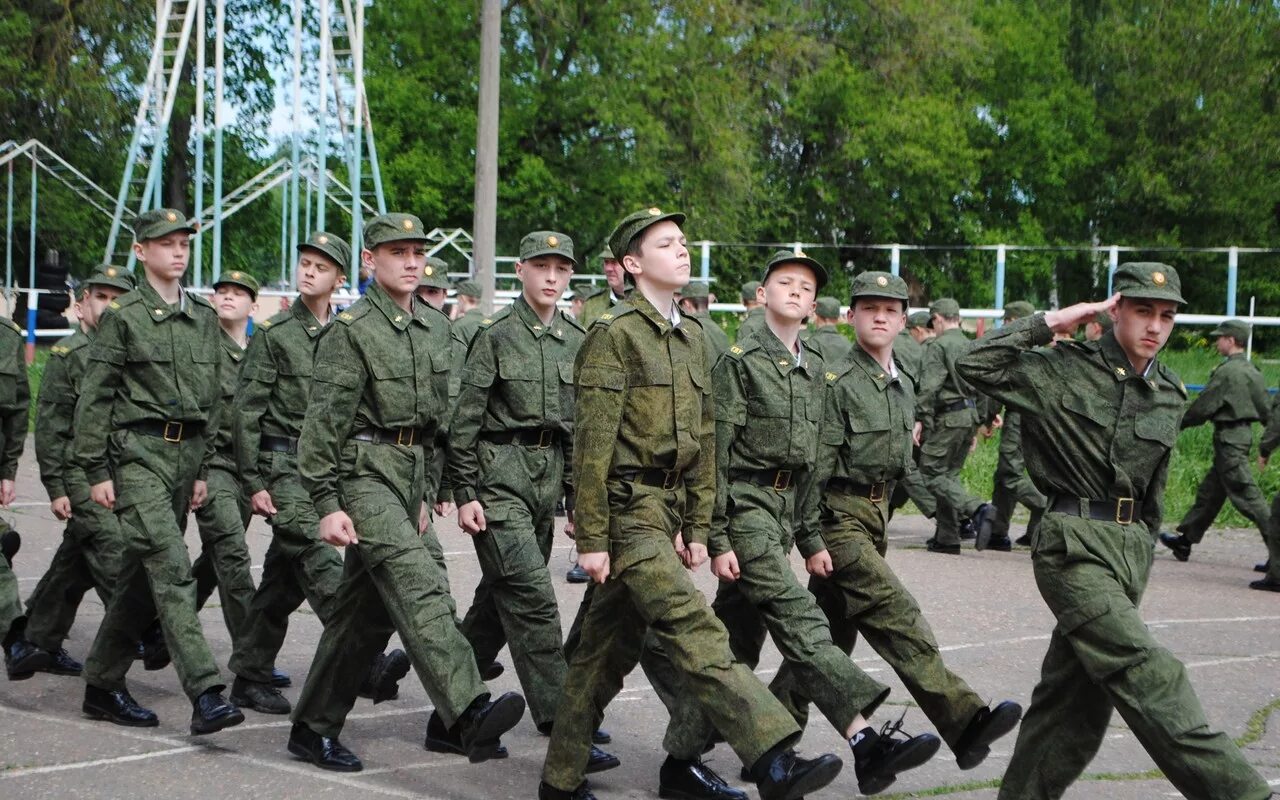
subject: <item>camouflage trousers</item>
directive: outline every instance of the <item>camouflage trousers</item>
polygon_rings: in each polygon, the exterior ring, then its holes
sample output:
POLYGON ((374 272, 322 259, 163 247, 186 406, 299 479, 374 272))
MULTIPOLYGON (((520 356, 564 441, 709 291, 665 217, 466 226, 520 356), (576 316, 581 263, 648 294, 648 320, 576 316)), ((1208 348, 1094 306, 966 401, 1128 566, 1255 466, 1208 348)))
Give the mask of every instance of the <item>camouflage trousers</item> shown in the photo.
POLYGON ((421 449, 352 441, 356 449, 383 448, 356 456, 355 462, 378 463, 386 477, 361 474, 342 476, 343 509, 352 518, 360 543, 347 548, 341 581, 333 600, 334 612, 327 621, 292 719, 323 736, 338 737, 371 662, 393 632, 397 633, 433 705, 446 726, 452 726, 473 701, 489 694, 480 677, 471 648, 458 629, 446 575, 417 529, 424 488, 424 456, 421 449))
POLYGON ((158 616, 172 662, 186 694, 193 700, 209 688, 224 686, 196 614, 195 584, 183 535, 193 487, 204 453, 203 437, 196 435, 174 444, 162 438, 122 429, 111 434, 116 495, 115 512, 120 523, 123 547, 119 581, 84 665, 84 677, 89 685, 109 690, 122 690, 144 629, 158 616))
POLYGON ((289 616, 306 600, 325 626, 334 615, 336 596, 343 572, 343 560, 338 550, 320 539, 318 515, 298 476, 296 455, 278 452, 264 452, 262 466, 277 513, 269 519, 273 535, 264 560, 262 576, 251 600, 245 635, 236 641, 230 664, 231 670, 240 677, 253 682, 267 683, 287 633, 289 616))
POLYGON ((481 442, 481 465, 502 464, 502 469, 482 469, 484 483, 479 493, 488 528, 472 538, 483 575, 460 630, 472 645, 477 663, 486 665, 494 660, 504 644, 509 645, 513 663, 535 725, 553 723, 563 688, 566 668, 558 606, 548 567, 555 527, 555 507, 563 491, 564 463, 560 448, 529 448, 518 445, 481 442))
POLYGON ((26 637, 31 643, 48 650, 59 649, 69 634, 84 594, 93 588, 106 607, 117 585, 123 548, 119 522, 114 514, 91 500, 87 482, 80 470, 68 470, 68 493, 73 515, 65 527, 62 541, 45 573, 28 599, 26 637))
POLYGON ((197 588, 197 607, 201 609, 214 590, 218 591, 223 618, 233 643, 237 643, 247 631, 255 589, 251 573, 251 563, 246 540, 246 532, 250 519, 250 506, 235 475, 226 469, 215 467, 208 471, 208 498, 195 514, 203 550, 192 566, 197 588))
POLYGON ((967 492, 960 480, 960 474, 968 455, 977 428, 969 424, 963 427, 949 427, 935 424, 923 444, 919 468, 922 476, 933 493, 936 501, 936 539, 939 544, 959 544, 960 520, 971 515, 981 502, 967 492))
POLYGON ((696 702, 744 763, 753 764, 774 746, 795 741, 801 732, 785 710, 744 664, 734 661, 727 634, 679 560, 672 543, 682 523, 675 509, 684 508, 684 492, 610 481, 611 575, 594 593, 582 624, 581 638, 570 659, 565 688, 543 768, 543 779, 550 785, 570 792, 583 782, 593 731, 599 725, 607 705, 621 689, 624 677, 635 667, 645 629, 650 629, 683 676, 686 695, 696 702))
POLYGON ((909 500, 914 503, 918 510, 927 518, 935 518, 937 511, 937 502, 932 491, 919 470, 918 465, 914 462, 908 465, 908 472, 901 480, 896 483, 891 505, 891 510, 896 510, 904 505, 909 500))
POLYGON ((1280 583, 1280 492, 1278 492, 1273 500, 1267 525, 1264 531, 1264 540, 1266 544, 1268 553, 1268 569, 1267 578, 1274 582, 1280 583))
POLYGON ((1079 777, 1102 745, 1114 707, 1173 785, 1185 796, 1197 800, 1257 800, 1271 796, 1269 788, 1226 734, 1211 730, 1182 663, 1154 639, 1138 610, 1152 564, 1152 537, 1144 524, 1119 525, 1048 512, 1043 521, 1031 556, 1038 588, 1057 621, 1042 667, 1041 677, 1025 715, 998 797, 1008 800, 1033 800, 1062 797, 1069 786, 1079 777))
POLYGON ((1251 425, 1231 428, 1215 428, 1213 440, 1214 456, 1212 466, 1199 485, 1192 506, 1176 529, 1195 545, 1201 541, 1205 532, 1213 523, 1225 502, 1229 501, 1265 534, 1270 516, 1265 498, 1255 479, 1250 462, 1252 439, 1251 425))
MULTIPOLYGON (((890 693, 888 688, 870 677, 833 643, 830 626, 811 593, 796 578, 789 557, 794 519, 795 491, 782 492, 737 481, 730 486, 730 539, 741 573, 736 581, 720 583, 712 607, 728 631, 734 657, 752 669, 758 664, 767 629, 798 683, 807 687, 816 705, 840 735, 847 738, 850 725, 859 714, 869 717, 890 693)), ((691 760, 699 756, 716 731, 697 703, 679 703, 666 732, 665 750, 677 758, 691 760)))
POLYGON ((1006 414, 1000 437, 997 463, 993 481, 992 503, 997 511, 992 526, 992 538, 1008 536, 1012 515, 1019 503, 1027 508, 1031 515, 1027 528, 1028 535, 1033 534, 1047 507, 1047 499, 1034 485, 1026 472, 1022 448, 1020 413, 1011 411, 1006 414))
MULTIPOLYGON (((986 704, 965 682, 945 667, 935 638, 917 603, 885 561, 887 504, 844 494, 828 494, 824 500, 823 529, 835 572, 827 579, 811 578, 810 587, 830 623, 835 645, 850 654, 860 634, 888 664, 946 743, 954 749, 970 721, 986 704)), ((770 686, 800 721, 806 719, 808 702, 816 701, 814 689, 804 675, 785 662, 770 686)))
POLYGON ((20 630, 25 621, 22 604, 20 598, 17 578, 5 559, 0 558, 0 644, 7 646, 20 630), (14 630, 16 622, 18 630, 14 630))

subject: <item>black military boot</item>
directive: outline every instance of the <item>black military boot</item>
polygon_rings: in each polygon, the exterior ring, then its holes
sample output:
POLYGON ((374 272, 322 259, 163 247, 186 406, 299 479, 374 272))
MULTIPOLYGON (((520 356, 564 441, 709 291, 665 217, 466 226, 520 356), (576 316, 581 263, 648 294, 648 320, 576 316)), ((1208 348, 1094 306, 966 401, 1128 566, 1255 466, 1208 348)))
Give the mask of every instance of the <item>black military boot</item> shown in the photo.
POLYGON ((398 698, 398 681, 407 675, 411 665, 409 658, 403 650, 397 648, 375 657, 358 692, 358 696, 373 700, 374 705, 389 700, 398 698))
POLYGON ((907 738, 895 738, 895 734, 901 732, 901 718, 893 723, 885 723, 878 735, 868 728, 850 740, 855 760, 855 769, 860 792, 865 795, 872 795, 883 791, 895 782, 898 774, 926 763, 940 748, 941 740, 933 734, 923 734, 907 738))
POLYGON ((50 662, 48 666, 36 670, 50 674, 64 676, 78 676, 82 674, 83 665, 69 655, 65 648, 59 648, 55 650, 45 651, 49 654, 50 662))
POLYGON ((538 800, 596 800, 595 795, 589 790, 586 780, 572 791, 558 789, 541 780, 538 790, 538 800))
POLYGON ((821 789, 831 783, 839 774, 843 766, 843 760, 832 754, 824 754, 812 759, 801 759, 791 748, 782 749, 775 747, 759 759, 750 769, 762 800, 798 800, 821 789))
POLYGON ((234 681, 230 695, 230 702, 241 708, 248 708, 261 713, 282 715, 291 712, 291 705, 281 692, 272 685, 247 680, 237 676, 234 681))
POLYGON ((1185 535, 1179 534, 1173 534, 1166 532, 1160 532, 1159 537, 1160 543, 1172 551, 1175 558, 1180 562, 1184 562, 1188 561, 1192 550, 1192 543, 1186 539, 1185 535))
POLYGON ((51 654, 47 651, 34 645, 23 638, 21 634, 15 634, 5 648, 5 662, 8 678, 12 681, 25 680, 33 676, 36 671, 45 671, 52 665, 53 661, 51 654))
POLYGON ((525 708, 525 700, 519 693, 508 692, 491 701, 484 695, 478 698, 464 711, 449 732, 456 736, 462 751, 473 764, 497 757, 501 736, 515 726, 523 716, 525 708))
POLYGON ((194 700, 190 728, 191 735, 200 735, 212 733, 240 724, 244 721, 244 716, 240 709, 225 699, 220 691, 225 687, 215 686, 205 691, 194 700))
POLYGON ((287 748, 290 753, 323 769, 342 772, 359 772, 364 768, 358 757, 339 742, 337 738, 324 737, 316 733, 304 724, 296 723, 292 726, 287 748))
POLYGON ((982 763, 989 754, 991 743, 1010 732, 1017 726, 1022 714, 1022 707, 1013 701, 1004 701, 992 708, 983 708, 976 712, 961 737, 954 750, 957 764, 961 770, 971 769, 982 763))
POLYGON ((699 759, 688 760, 678 759, 669 755, 660 768, 659 781, 659 797, 674 800, 747 800, 746 793, 727 784, 722 778, 699 759))
POLYGON ((136 727, 153 727, 158 725, 158 717, 153 711, 139 706, 127 690, 111 691, 87 684, 81 710, 91 718, 105 720, 121 726, 136 727))
MULTIPOLYGON (((432 752, 448 753, 458 755, 466 755, 459 735, 448 728, 435 710, 429 716, 424 745, 425 749, 432 752)), ((507 758, 509 754, 507 749, 499 740, 493 749, 490 758, 495 759, 502 759, 507 758)))

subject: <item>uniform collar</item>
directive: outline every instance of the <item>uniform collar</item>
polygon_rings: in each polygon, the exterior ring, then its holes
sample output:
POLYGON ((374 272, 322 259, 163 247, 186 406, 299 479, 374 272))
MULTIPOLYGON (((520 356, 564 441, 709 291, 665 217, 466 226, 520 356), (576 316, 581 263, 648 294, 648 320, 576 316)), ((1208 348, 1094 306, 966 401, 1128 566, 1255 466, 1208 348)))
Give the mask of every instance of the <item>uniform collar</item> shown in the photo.
POLYGON ((192 308, 194 301, 188 297, 185 289, 180 288, 179 300, 176 307, 170 305, 162 298, 144 275, 138 283, 137 291, 142 295, 143 303, 148 309, 148 314, 152 321, 158 323, 163 321, 175 314, 183 314, 194 319, 192 308))
POLYGON ((686 325, 673 326, 667 318, 655 308, 642 292, 636 291, 630 291, 623 302, 631 305, 661 333, 665 335, 674 331, 683 337, 687 338, 686 325))
POLYGON ((772 330, 766 326, 764 330, 758 331, 755 337, 780 374, 787 375, 791 370, 796 369, 802 370, 807 374, 811 359, 803 343, 797 340, 799 350, 797 363, 797 353, 791 352, 772 330))
MULTIPOLYGON (((325 325, 320 323, 299 295, 294 301, 289 310, 292 317, 301 323, 310 338, 315 338, 323 332, 325 325)), ((332 320, 334 311, 330 306, 330 320, 332 320)))
POLYGON ((938 334, 936 338, 940 338, 948 336, 958 336, 965 339, 969 338, 965 334, 962 328, 956 327, 958 328, 952 328, 945 330, 938 334))
POLYGON ((226 331, 219 326, 220 336, 220 342, 223 348, 226 352, 233 360, 238 362, 244 357, 245 349, 240 346, 226 331))
POLYGON ((533 334, 536 338, 540 338, 544 333, 560 340, 564 340, 564 322, 561 318, 558 310, 553 316, 550 324, 544 324, 523 295, 518 295, 512 303, 513 312, 533 334))
POLYGON ((406 330, 411 322, 416 319, 428 328, 429 324, 425 317, 423 306, 427 305, 418 301, 416 297, 411 296, 411 310, 407 311, 394 302, 381 286, 375 281, 367 289, 365 296, 374 307, 378 309, 397 330, 402 331, 406 330))
POLYGON ((1146 369, 1140 374, 1135 370, 1129 358, 1117 341, 1113 330, 1105 333, 1098 343, 1099 348, 1114 377, 1117 381, 1124 381, 1135 376, 1143 380, 1147 379, 1156 368, 1157 358, 1151 359, 1146 369))
POLYGON ((882 392, 899 380, 899 374, 895 367, 888 371, 873 358, 861 345, 855 344, 853 350, 852 361, 858 367, 863 370, 876 386, 882 392))

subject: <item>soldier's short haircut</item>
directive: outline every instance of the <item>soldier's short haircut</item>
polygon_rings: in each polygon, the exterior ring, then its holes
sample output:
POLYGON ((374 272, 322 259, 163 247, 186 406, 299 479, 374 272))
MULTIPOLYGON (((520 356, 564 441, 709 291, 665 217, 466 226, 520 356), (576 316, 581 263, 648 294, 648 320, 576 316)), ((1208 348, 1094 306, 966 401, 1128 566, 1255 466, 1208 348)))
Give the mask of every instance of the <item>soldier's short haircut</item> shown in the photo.
POLYGON ((703 312, 709 310, 709 300, 705 297, 688 297, 686 296, 681 298, 681 303, 688 303, 696 312, 703 312))

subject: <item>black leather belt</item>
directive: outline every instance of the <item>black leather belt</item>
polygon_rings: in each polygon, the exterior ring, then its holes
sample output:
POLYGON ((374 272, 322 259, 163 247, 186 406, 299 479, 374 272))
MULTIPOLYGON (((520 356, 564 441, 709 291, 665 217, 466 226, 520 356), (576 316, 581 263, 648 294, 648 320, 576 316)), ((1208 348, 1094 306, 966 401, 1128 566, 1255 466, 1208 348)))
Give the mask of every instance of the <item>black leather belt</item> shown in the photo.
POLYGON ((1050 504, 1049 511, 1095 520, 1113 522, 1122 525, 1132 524, 1137 521, 1135 516, 1140 501, 1130 497, 1105 500, 1091 500, 1086 498, 1068 497, 1055 497, 1050 504))
POLYGON ((796 480, 803 474, 803 470, 780 469, 774 470, 744 470, 732 471, 729 476, 732 481, 739 481, 749 483, 781 492, 794 488, 796 480))
POLYGON ((178 443, 203 433, 205 423, 197 421, 152 421, 144 420, 127 425, 129 429, 142 434, 161 438, 170 443, 178 443))
POLYGON ((410 447, 421 445, 426 439, 423 429, 407 426, 393 429, 375 428, 365 428, 354 432, 348 437, 353 440, 410 447))
POLYGON ((825 486, 828 491, 862 497, 866 498, 873 502, 880 502, 887 498, 893 491, 893 481, 881 481, 870 484, 858 483, 842 478, 831 478, 825 486))
POLYGON ((560 431, 556 429, 535 429, 531 430, 501 431, 483 431, 479 437, 486 441, 497 444, 514 444, 531 448, 546 449, 558 445, 560 438, 560 431))
POLYGON ((976 408, 976 402, 972 399, 966 398, 961 400, 951 402, 943 405, 942 412, 950 412, 976 408))
POLYGON ((274 436, 262 435, 260 441, 260 451, 279 452, 292 454, 296 454, 298 449, 298 439, 293 437, 274 436))
POLYGON ((670 470, 658 468, 650 468, 634 471, 620 476, 624 481, 646 485, 670 491, 679 487, 682 483, 682 471, 674 469, 670 470))

